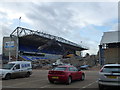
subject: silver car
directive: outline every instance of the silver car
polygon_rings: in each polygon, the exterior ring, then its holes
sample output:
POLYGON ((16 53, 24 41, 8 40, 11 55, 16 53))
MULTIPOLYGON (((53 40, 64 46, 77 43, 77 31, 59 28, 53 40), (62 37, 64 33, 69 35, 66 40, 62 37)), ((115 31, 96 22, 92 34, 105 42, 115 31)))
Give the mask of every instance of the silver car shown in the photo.
POLYGON ((99 74, 99 79, 98 83, 99 87, 99 90, 103 90, 105 88, 103 87, 110 86, 120 87, 120 64, 106 64, 108 65, 104 65, 100 71, 99 74))

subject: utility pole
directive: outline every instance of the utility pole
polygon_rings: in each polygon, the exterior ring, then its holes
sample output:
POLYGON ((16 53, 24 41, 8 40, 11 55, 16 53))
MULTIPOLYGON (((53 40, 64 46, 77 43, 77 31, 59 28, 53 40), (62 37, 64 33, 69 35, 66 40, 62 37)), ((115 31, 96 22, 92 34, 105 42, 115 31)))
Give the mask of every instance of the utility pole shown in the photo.
MULTIPOLYGON (((16 61, 18 61, 19 55, 18 56, 19 46, 19 30, 17 28, 17 33, 16 46, 16 61)), ((21 16, 19 19, 19 28, 21 25, 21 16)))
POLYGON ((11 40, 8 45, 9 51, 9 63, 11 60, 11 48, 10 50, 11 40))

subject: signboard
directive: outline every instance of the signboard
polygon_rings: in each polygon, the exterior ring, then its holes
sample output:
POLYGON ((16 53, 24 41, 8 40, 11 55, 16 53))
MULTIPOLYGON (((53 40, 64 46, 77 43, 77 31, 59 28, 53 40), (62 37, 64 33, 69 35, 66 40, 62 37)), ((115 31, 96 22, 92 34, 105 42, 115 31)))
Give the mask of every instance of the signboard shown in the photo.
POLYGON ((7 48, 14 48, 14 41, 8 41, 7 43, 6 41, 4 47, 7 48))

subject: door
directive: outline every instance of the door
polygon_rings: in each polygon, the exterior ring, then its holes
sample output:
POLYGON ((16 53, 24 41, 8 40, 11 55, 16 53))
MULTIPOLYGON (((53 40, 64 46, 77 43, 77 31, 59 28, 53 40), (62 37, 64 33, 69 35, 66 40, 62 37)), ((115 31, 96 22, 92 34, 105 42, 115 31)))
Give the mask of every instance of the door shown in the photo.
POLYGON ((71 74, 73 80, 77 79, 78 75, 77 76, 78 71, 77 68, 73 67, 69 67, 69 70, 71 74))
POLYGON ((26 75, 28 70, 27 71, 29 64, 24 63, 22 64, 21 65, 21 76, 25 76, 26 75))
POLYGON ((75 79, 80 79, 81 75, 81 72, 79 71, 78 70, 75 66, 74 69, 73 69, 75 73, 75 79))
POLYGON ((13 68, 12 77, 20 77, 21 75, 20 64, 16 64, 13 68))

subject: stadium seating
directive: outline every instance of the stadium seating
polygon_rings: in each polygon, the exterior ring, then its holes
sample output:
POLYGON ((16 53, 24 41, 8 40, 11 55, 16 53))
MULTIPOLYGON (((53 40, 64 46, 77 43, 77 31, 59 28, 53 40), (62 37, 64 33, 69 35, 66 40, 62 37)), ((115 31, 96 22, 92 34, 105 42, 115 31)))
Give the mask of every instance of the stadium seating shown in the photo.
POLYGON ((44 60, 49 58, 41 57, 29 56, 21 56, 23 59, 31 61, 38 60, 44 60))
POLYGON ((39 48, 34 46, 30 46, 26 45, 28 46, 23 45, 19 45, 19 51, 33 52, 38 52, 52 54, 61 55, 63 53, 60 49, 59 51, 59 48, 57 48, 51 47, 40 50, 37 49, 39 48))
POLYGON ((36 47, 31 46, 19 45, 19 50, 22 51, 33 52, 37 52, 39 50, 35 48, 36 47))

